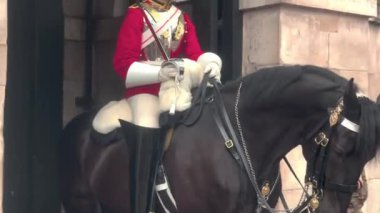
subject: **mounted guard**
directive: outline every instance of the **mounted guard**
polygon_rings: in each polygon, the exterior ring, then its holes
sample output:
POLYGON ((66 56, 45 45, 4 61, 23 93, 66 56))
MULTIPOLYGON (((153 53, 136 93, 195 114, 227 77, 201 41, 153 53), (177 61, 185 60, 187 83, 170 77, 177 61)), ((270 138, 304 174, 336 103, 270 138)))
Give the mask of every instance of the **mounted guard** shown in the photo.
POLYGON ((206 72, 220 81, 220 72, 222 65, 220 57, 213 53, 203 52, 199 44, 195 28, 189 16, 173 5, 173 0, 143 0, 129 7, 119 33, 114 61, 114 68, 119 76, 125 81, 125 98, 120 101, 114 101, 102 108, 93 121, 93 128, 102 138, 113 134, 116 128, 121 127, 129 144, 131 157, 130 162, 130 169, 131 213, 147 213, 150 209, 153 197, 153 188, 157 169, 163 153, 163 133, 160 129, 158 119, 161 112, 170 110, 170 114, 176 111, 184 111, 190 107, 191 99, 190 89, 199 84, 203 76, 206 72), (183 55, 188 58, 175 59, 183 55))

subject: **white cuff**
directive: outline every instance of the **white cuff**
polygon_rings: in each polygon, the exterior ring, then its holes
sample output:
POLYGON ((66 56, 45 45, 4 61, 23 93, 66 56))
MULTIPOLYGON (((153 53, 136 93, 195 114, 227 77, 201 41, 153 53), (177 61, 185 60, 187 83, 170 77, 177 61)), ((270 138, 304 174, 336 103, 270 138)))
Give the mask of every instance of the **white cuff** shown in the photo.
POLYGON ((126 88, 130 88, 140 86, 152 84, 159 83, 159 72, 162 66, 158 65, 153 65, 140 62, 135 62, 133 63, 132 63, 128 70, 127 75, 125 80, 125 84, 126 88))

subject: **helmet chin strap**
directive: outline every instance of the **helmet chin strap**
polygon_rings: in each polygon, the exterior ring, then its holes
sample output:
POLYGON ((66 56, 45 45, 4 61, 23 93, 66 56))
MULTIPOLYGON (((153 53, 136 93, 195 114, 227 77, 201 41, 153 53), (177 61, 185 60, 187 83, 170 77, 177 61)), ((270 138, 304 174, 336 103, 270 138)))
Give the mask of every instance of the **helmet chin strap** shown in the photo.
POLYGON ((173 2, 173 0, 143 0, 142 2, 147 6, 157 10, 160 11, 164 11, 169 10, 173 2))

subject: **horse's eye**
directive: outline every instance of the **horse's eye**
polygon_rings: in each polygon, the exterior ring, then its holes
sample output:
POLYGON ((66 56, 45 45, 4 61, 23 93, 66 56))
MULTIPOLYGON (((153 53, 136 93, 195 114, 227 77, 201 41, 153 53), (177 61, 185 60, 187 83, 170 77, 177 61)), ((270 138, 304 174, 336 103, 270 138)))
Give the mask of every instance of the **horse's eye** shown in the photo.
POLYGON ((357 134, 357 133, 351 131, 339 125, 333 133, 331 139, 332 137, 333 145, 333 149, 339 154, 348 154, 354 151, 357 134))

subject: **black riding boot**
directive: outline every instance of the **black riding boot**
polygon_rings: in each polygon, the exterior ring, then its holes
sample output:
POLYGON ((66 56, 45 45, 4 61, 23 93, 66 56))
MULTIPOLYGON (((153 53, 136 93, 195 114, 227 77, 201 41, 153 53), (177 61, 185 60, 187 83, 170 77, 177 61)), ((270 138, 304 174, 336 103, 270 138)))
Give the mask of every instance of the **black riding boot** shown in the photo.
POLYGON ((164 140, 162 140, 160 128, 149 128, 138 126, 128 122, 120 121, 122 129, 126 139, 129 148, 130 158, 130 185, 131 207, 131 213, 148 213, 153 197, 153 190, 157 169, 162 156, 164 140))

